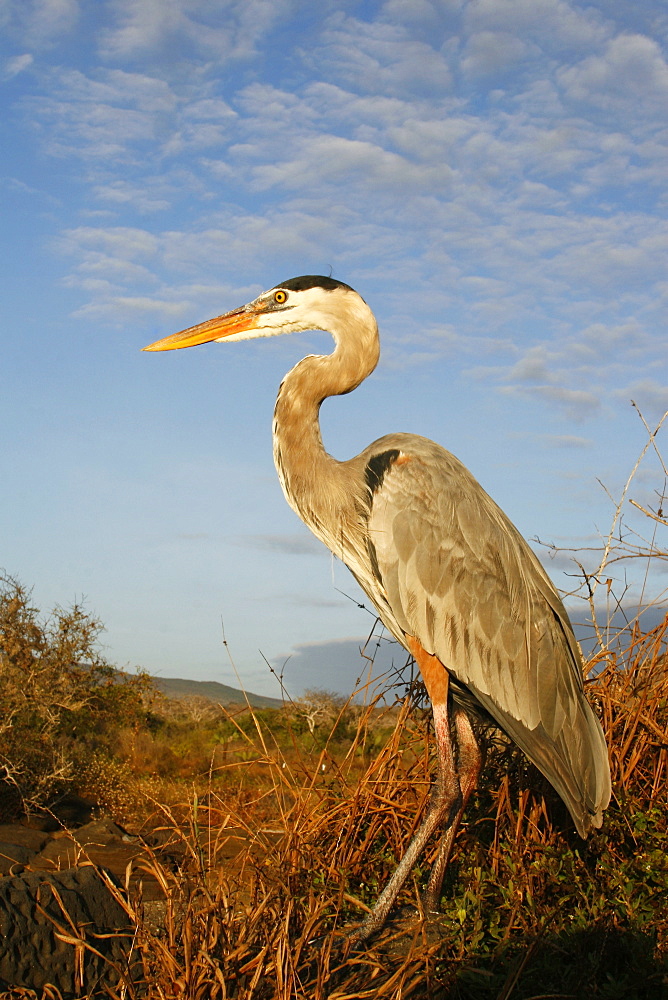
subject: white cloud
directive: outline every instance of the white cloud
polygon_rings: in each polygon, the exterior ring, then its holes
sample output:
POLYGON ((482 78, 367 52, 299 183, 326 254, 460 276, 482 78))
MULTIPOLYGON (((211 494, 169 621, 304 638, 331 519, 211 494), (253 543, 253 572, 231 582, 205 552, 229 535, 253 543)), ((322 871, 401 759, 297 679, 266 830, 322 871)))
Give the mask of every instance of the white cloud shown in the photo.
POLYGON ((244 262, 237 259, 244 249, 246 258, 256 252, 252 241, 244 246, 243 238, 228 235, 224 229, 191 234, 168 231, 156 234, 144 229, 125 227, 90 227, 67 230, 54 244, 59 252, 74 259, 74 268, 64 281, 67 286, 86 292, 90 300, 76 311, 76 316, 108 320, 113 323, 124 322, 134 313, 140 316, 153 312, 157 317, 180 318, 184 315, 219 311, 220 302, 252 297, 259 289, 254 286, 184 280, 184 273, 201 275, 203 262, 217 261, 212 270, 221 275, 244 269, 244 262), (230 266, 226 264, 227 243, 231 243, 230 266))
MULTIPOLYGON (((140 56, 148 52, 163 51, 172 47, 178 39, 183 43, 193 43, 221 56, 228 54, 231 47, 230 30, 206 24, 195 16, 189 16, 186 4, 181 0, 142 0, 141 4, 133 0, 116 0, 113 4, 117 21, 116 26, 102 31, 100 38, 101 55, 106 59, 140 56)), ((195 15, 209 6, 194 0, 195 15)), ((224 2, 219 5, 224 10, 231 5, 224 2)))
POLYGON ((142 75, 113 71, 102 74, 100 79, 91 78, 78 71, 64 71, 53 74, 50 95, 26 100, 26 107, 47 132, 47 148, 54 154, 121 160, 131 157, 133 146, 159 141, 161 116, 175 107, 176 99, 164 81, 142 75))
POLYGON ((113 295, 106 299, 100 298, 77 309, 72 313, 73 317, 84 320, 99 320, 110 321, 118 325, 124 325, 144 316, 148 316, 177 321, 186 313, 189 305, 187 301, 174 301, 162 299, 158 297, 113 295))
POLYGON ((0 23, 5 23, 15 37, 19 38, 22 44, 37 49, 44 49, 52 46, 62 37, 73 30, 79 18, 80 6, 79 0, 6 0, 3 5, 4 10, 0 7, 0 23))
POLYGON ((380 21, 368 22, 349 17, 339 11, 330 18, 320 36, 320 44, 311 55, 304 54, 304 59, 313 69, 317 65, 328 80, 348 84, 357 92, 381 94, 387 96, 428 93, 433 97, 450 92, 453 81, 447 58, 430 44, 418 40, 402 27, 380 21))
POLYGON ((5 78, 12 78, 30 67, 34 63, 34 58, 32 54, 27 53, 8 59, 5 64, 4 72, 5 78))
POLYGON ((590 55, 575 65, 562 68, 556 75, 568 100, 593 106, 619 114, 623 111, 641 120, 665 106, 668 99, 668 67, 656 40, 637 34, 622 34, 610 40, 601 55, 590 55))
POLYGON ((177 99, 168 82, 158 77, 140 73, 132 73, 117 69, 99 71, 96 75, 85 75, 81 70, 55 70, 49 81, 49 92, 60 100, 76 102, 81 104, 126 105, 150 113, 164 113, 175 109, 177 99))
POLYGON ((451 25, 453 16, 459 14, 465 4, 465 0, 386 0, 382 8, 382 19, 390 22, 394 22, 410 27, 411 31, 422 34, 428 34, 441 26, 444 22, 451 25))
MULTIPOLYGON (((118 69, 54 72, 49 93, 36 106, 48 149, 81 157, 88 164, 86 182, 96 203, 130 225, 71 228, 64 240, 75 262, 70 281, 90 295, 90 307, 108 310, 116 296, 126 309, 143 310, 142 281, 149 301, 184 303, 189 281, 216 288, 222 274, 232 289, 285 263, 285 271, 330 267, 367 284, 397 283, 405 293, 383 300, 397 309, 388 332, 390 342, 409 299, 416 310, 404 320, 415 330, 417 315, 426 334, 394 345, 396 360, 454 354, 458 335, 490 358, 504 343, 503 367, 473 373, 572 408, 577 401, 565 391, 602 398, 604 378, 618 378, 622 355, 634 379, 653 349, 652 324, 659 314, 668 231, 650 202, 664 175, 668 152, 659 131, 638 141, 628 128, 603 126, 590 105, 575 116, 565 116, 554 81, 571 96, 596 69, 588 60, 607 58, 605 65, 636 65, 620 38, 598 13, 558 0, 485 0, 465 6, 460 47, 436 48, 445 23, 458 23, 458 4, 420 4, 425 19, 436 26, 431 37, 415 28, 415 14, 398 1, 384 5, 381 16, 368 23, 340 12, 315 22, 312 55, 294 51, 291 64, 307 77, 297 88, 258 67, 256 81, 225 91, 206 82, 211 67, 191 57, 188 81, 162 69, 130 73, 118 69), (515 69, 519 59, 527 65, 514 78, 515 92, 479 108, 459 94, 452 98, 449 68, 478 73, 515 69), (160 219, 178 202, 189 207, 187 225, 160 219), (592 379, 592 360, 608 351, 614 358, 592 379), (136 213, 161 218, 146 229, 136 213), (514 369, 507 361, 510 341, 515 341, 514 369), (437 87, 424 85, 430 74, 439 77, 437 87), (541 41, 551 58, 536 57, 541 41), (634 208, 620 205, 619 190, 634 208)), ((103 37, 118 57, 157 51, 165 59, 177 31, 196 47, 200 31, 213 29, 212 44, 238 51, 241 24, 257 13, 259 34, 275 17, 268 5, 231 2, 216 10, 202 0, 132 5, 125 0, 114 5, 117 26, 103 37)))
POLYGON ((590 448, 594 446, 594 441, 590 439, 574 435, 555 435, 547 434, 540 436, 543 441, 551 447, 567 449, 574 449, 590 448))
POLYGON ((64 232, 60 242, 61 249, 65 251, 101 252, 126 261, 149 260, 154 258, 159 248, 159 240, 157 236, 143 229, 127 227, 114 227, 107 229, 88 227, 79 227, 64 232))
POLYGON ((556 382, 556 375, 550 371, 549 366, 550 361, 555 359, 556 355, 548 351, 545 345, 538 345, 529 349, 523 358, 514 365, 507 377, 509 381, 547 383, 556 382))
POLYGON ((28 196, 32 199, 38 198, 45 202, 51 207, 61 206, 61 200, 43 190, 30 185, 20 178, 4 176, 0 178, 0 184, 5 187, 11 192, 13 196, 20 194, 28 196))
POLYGON ((515 385, 500 387, 500 391, 505 394, 528 397, 552 404, 560 408, 569 419, 575 422, 581 422, 594 416, 602 404, 600 397, 595 393, 584 390, 573 390, 562 386, 550 385, 535 385, 525 386, 515 385))
POLYGON ((236 22, 234 56, 250 58, 257 54, 259 42, 267 36, 271 37, 271 32, 274 27, 299 15, 301 0, 237 0, 235 6, 236 22))
POLYGON ((611 218, 590 217, 584 216, 564 226, 566 243, 562 251, 553 261, 553 271, 556 276, 566 278, 570 284, 579 283, 582 277, 597 289, 614 289, 616 293, 630 295, 634 288, 659 280, 663 275, 663 261, 668 248, 668 226, 659 219, 654 219, 642 214, 621 213, 611 218))
POLYGON ((591 324, 575 336, 555 338, 528 346, 512 365, 479 366, 467 372, 471 377, 493 383, 501 393, 540 400, 561 410, 569 418, 579 422, 594 416, 604 404, 609 410, 614 400, 634 398, 654 416, 668 407, 668 387, 645 375, 647 371, 663 367, 657 355, 657 344, 638 320, 632 317, 625 323, 607 325, 600 323, 591 324), (622 389, 612 388, 622 379, 628 380, 634 376, 635 380, 622 389))
POLYGON ((157 76, 114 70, 100 70, 88 76, 77 70, 57 70, 48 75, 48 94, 25 100, 24 107, 43 135, 47 150, 54 155, 78 156, 90 160, 106 161, 107 171, 116 170, 125 181, 128 164, 139 165, 145 163, 145 151, 149 146, 163 157, 174 158, 185 153, 190 155, 224 145, 229 139, 228 131, 238 116, 225 100, 189 93, 188 86, 177 92, 167 81, 157 76))
POLYGON ((317 250, 328 223, 306 215, 279 210, 264 217, 240 213, 222 221, 220 226, 189 232, 174 231, 164 234, 163 244, 164 262, 170 268, 192 271, 203 268, 209 270, 213 261, 215 269, 221 274, 238 273, 240 268, 253 267, 255 273, 262 270, 268 260, 275 259, 276 255, 297 255, 307 259, 317 250))
POLYGON ((495 75, 507 68, 517 68, 518 64, 522 62, 528 52, 528 46, 524 41, 516 36, 505 31, 483 31, 473 34, 468 40, 461 62, 461 69, 467 75, 475 77, 482 77, 490 75, 495 75))
POLYGON ((586 8, 564 0, 477 0, 466 5, 464 17, 467 29, 472 32, 483 30, 517 34, 531 39, 548 51, 586 50, 605 39, 610 34, 610 27, 592 6, 586 8))
MULTIPOLYGON (((312 187, 321 190, 323 183, 331 182, 373 188, 377 191, 423 190, 438 193, 448 189, 451 174, 447 167, 411 163, 408 159, 374 144, 331 135, 317 135, 297 143, 289 159, 252 168, 253 186, 260 190, 277 186, 305 191, 312 187)), ((251 152, 257 152, 257 147, 253 147, 251 152)))
POLYGON ((144 58, 148 55, 169 53, 175 63, 182 62, 193 54, 219 60, 230 58, 250 58, 255 54, 257 44, 281 18, 288 18, 296 6, 298 0, 221 0, 213 5, 209 0, 142 0, 141 4, 133 0, 114 0, 112 5, 117 23, 100 34, 100 51, 104 59, 121 59, 144 58))
POLYGON ((359 94, 355 90, 345 89, 330 83, 319 81, 311 84, 304 88, 302 101, 298 104, 301 113, 315 115, 317 121, 321 119, 327 122, 329 128, 332 124, 348 126, 355 130, 361 126, 367 129, 373 128, 376 134, 383 134, 383 130, 411 121, 418 115, 433 116, 434 108, 432 102, 406 96, 402 98, 386 96, 382 94, 359 94))
POLYGON ((592 346, 601 359, 610 355, 611 351, 622 350, 627 357, 642 354, 652 347, 653 343, 652 339, 647 332, 637 320, 634 319, 624 323, 615 325, 608 325, 601 323, 594 323, 584 329, 581 335, 582 341, 592 346))
POLYGON ((79 0, 34 0, 31 28, 31 34, 38 39, 50 38, 71 31, 78 19, 80 11, 79 0))
POLYGON ((640 410, 648 419, 656 420, 663 416, 668 410, 668 377, 662 383, 653 378, 648 377, 639 379, 616 390, 615 395, 621 400, 627 401, 631 400, 637 404, 640 410))
MULTIPOLYGON (((151 193, 150 186, 144 185, 136 185, 120 180, 97 185, 93 188, 93 193, 97 199, 103 201, 120 206, 132 204, 141 214, 167 210, 171 205, 171 199, 158 197, 151 193)), ((164 187, 164 183, 159 186, 164 187)))

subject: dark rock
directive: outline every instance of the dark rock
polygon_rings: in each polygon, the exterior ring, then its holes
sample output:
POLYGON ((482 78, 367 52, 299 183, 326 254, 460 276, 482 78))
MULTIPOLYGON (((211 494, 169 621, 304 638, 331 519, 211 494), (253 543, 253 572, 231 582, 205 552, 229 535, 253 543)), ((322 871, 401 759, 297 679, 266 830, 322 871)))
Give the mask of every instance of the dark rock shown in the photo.
POLYGON ((90 822, 97 805, 94 801, 83 798, 73 793, 69 793, 51 805, 50 810, 59 822, 67 826, 80 826, 90 822))
POLYGON ((0 822, 4 823, 11 822, 24 814, 24 804, 22 796, 18 786, 7 774, 6 768, 2 767, 0 770, 0 822))
MULTIPOLYGON (((91 845, 106 845, 116 843, 128 842, 126 831, 109 818, 102 818, 88 823, 75 831, 73 836, 83 847, 91 845)), ((137 838, 129 838, 133 840, 137 838)))
POLYGON ((131 869, 130 884, 134 888, 140 880, 143 884, 143 899, 161 898, 164 894, 155 876, 146 871, 141 862, 149 862, 149 857, 138 838, 117 838, 116 833, 109 834, 112 839, 105 843, 102 837, 83 834, 80 841, 80 836, 85 827, 79 830, 69 833, 62 831, 49 838, 42 851, 31 859, 30 868, 34 871, 45 871, 52 872, 57 869, 70 868, 87 862, 111 872, 124 884, 129 865, 131 869))
POLYGON ((0 875, 5 875, 14 874, 17 865, 24 866, 34 857, 36 852, 24 846, 10 843, 0 840, 0 875))
POLYGON ((39 832, 50 833, 62 829, 62 823, 58 821, 55 817, 46 812, 42 813, 34 813, 30 814, 20 821, 24 825, 39 832))
POLYGON ((34 857, 31 867, 35 870, 42 870, 53 871, 57 869, 66 869, 73 868, 84 862, 95 862, 91 856, 82 856, 82 851, 78 844, 68 835, 57 836, 49 839, 41 852, 34 857))
POLYGON ((78 839, 78 831, 68 835, 56 836, 51 838, 40 853, 33 858, 31 865, 34 869, 52 870, 72 867, 91 861, 94 865, 112 870, 117 876, 122 877, 128 864, 145 856, 141 845, 115 842, 105 844, 89 840, 85 845, 78 839))
POLYGON ((97 803, 91 800, 85 799, 73 793, 69 793, 37 812, 31 813, 21 822, 25 825, 37 830, 51 833, 61 830, 65 827, 77 827, 90 822, 94 813, 98 808, 97 803))
POLYGON ((140 968, 132 958, 133 930, 122 902, 122 891, 116 879, 109 873, 101 874, 91 865, 60 872, 27 874, 0 879, 0 982, 5 988, 22 987, 39 991, 48 983, 58 988, 65 1000, 86 995, 107 995, 107 991, 117 989, 120 983, 138 978, 140 968), (78 938, 81 943, 74 945, 58 937, 78 938))
POLYGON ((44 846, 49 838, 45 832, 30 828, 22 824, 0 824, 0 841, 10 844, 20 845, 29 849, 35 852, 39 852, 44 846))

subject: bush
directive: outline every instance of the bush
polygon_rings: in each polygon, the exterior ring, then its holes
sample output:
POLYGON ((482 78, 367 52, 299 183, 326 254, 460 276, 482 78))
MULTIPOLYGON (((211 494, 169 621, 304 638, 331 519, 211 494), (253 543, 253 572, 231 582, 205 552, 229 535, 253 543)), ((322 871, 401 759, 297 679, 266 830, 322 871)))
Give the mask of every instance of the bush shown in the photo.
POLYGON ((31 592, 15 579, 3 575, 0 579, 0 700, 4 708, 0 727, 0 761, 8 777, 19 789, 27 806, 38 806, 70 788, 79 762, 93 751, 111 744, 117 726, 145 722, 147 714, 144 702, 152 684, 146 674, 130 676, 109 665, 99 652, 100 622, 77 603, 67 610, 57 606, 50 616, 43 618, 31 602, 31 592))

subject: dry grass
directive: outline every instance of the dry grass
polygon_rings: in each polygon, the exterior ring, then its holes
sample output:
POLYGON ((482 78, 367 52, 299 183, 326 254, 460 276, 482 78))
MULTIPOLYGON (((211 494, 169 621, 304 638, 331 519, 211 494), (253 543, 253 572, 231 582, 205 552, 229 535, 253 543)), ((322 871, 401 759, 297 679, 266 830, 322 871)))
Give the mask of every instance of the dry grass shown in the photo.
POLYGON ((327 745, 317 754, 284 754, 259 722, 253 736, 246 735, 244 761, 225 765, 238 778, 236 809, 230 779, 222 796, 212 779, 208 793, 180 807, 161 807, 163 831, 180 842, 182 862, 170 869, 155 857, 146 867, 162 886, 162 902, 143 905, 137 897, 131 907, 147 981, 138 994, 150 997, 254 1000, 461 997, 506 999, 544 996, 665 997, 668 983, 668 866, 665 861, 668 725, 667 623, 645 635, 635 634, 628 650, 607 651, 588 690, 604 722, 611 750, 615 796, 602 831, 585 843, 576 838, 562 804, 541 777, 505 739, 492 737, 483 787, 469 809, 446 884, 441 918, 427 922, 420 911, 419 891, 428 874, 429 858, 402 895, 389 927, 358 952, 351 948, 345 934, 365 914, 408 843, 428 799, 432 752, 428 728, 402 709, 379 755, 362 767, 369 718, 361 716, 357 739, 339 760, 327 745), (230 861, 227 840, 245 830, 241 852, 230 861), (256 769, 250 795, 248 767, 256 769))
MULTIPOLYGON (((118 995, 153 999, 340 1000, 347 998, 464 998, 498 1000, 550 997, 664 998, 668 987, 668 865, 666 858, 668 699, 667 622, 597 657, 588 690, 603 721, 610 746, 615 794, 603 831, 583 843, 574 832, 562 804, 542 778, 506 740, 492 733, 483 785, 467 811, 444 890, 442 917, 428 921, 420 911, 420 892, 429 870, 429 856, 404 892, 387 928, 358 952, 351 948, 345 934, 364 916, 410 839, 428 799, 433 752, 426 716, 421 720, 406 707, 387 715, 392 724, 383 746, 370 761, 367 747, 374 709, 359 717, 357 735, 344 753, 332 743, 307 754, 295 744, 283 750, 259 718, 251 733, 240 730, 237 751, 228 754, 222 787, 215 771, 188 803, 156 807, 151 832, 173 841, 172 864, 156 851, 144 867, 160 884, 160 900, 144 903, 138 890, 128 904, 144 971, 144 983, 119 987, 118 995), (242 847, 235 857, 229 841, 242 832, 242 847)), ((15 990, 6 997, 29 996, 15 990)))

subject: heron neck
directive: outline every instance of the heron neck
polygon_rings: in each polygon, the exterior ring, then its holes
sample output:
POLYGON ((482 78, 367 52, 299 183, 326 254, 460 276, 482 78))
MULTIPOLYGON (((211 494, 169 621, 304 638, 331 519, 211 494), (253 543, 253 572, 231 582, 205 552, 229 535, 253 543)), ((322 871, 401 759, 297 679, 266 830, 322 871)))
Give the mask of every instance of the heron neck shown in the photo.
POLYGON ((346 463, 337 461, 325 450, 320 432, 319 412, 322 402, 330 396, 348 393, 357 387, 375 368, 379 355, 378 328, 372 312, 365 305, 368 315, 356 315, 353 323, 339 325, 336 330, 329 326, 337 347, 331 355, 305 357, 286 375, 280 387, 274 413, 274 458, 280 482, 288 502, 319 537, 330 536, 330 527, 338 523, 356 497, 348 480, 350 474, 346 463))

